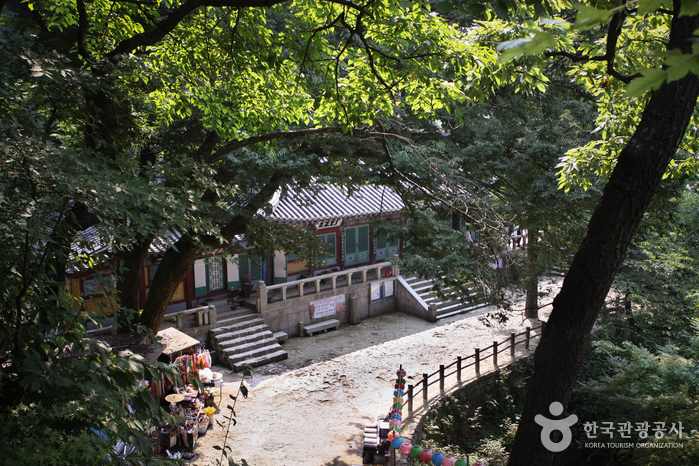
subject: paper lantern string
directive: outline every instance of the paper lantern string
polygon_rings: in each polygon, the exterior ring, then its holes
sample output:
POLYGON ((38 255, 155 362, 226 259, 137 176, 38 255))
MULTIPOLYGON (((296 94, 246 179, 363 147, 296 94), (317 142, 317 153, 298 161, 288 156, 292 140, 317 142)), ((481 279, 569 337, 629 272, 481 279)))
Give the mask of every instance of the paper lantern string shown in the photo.
MULTIPOLYGON (((457 459, 450 455, 445 455, 440 452, 433 452, 418 445, 413 445, 401 438, 402 411, 404 399, 404 391, 406 380, 406 372, 401 365, 396 373, 397 377, 394 387, 393 398, 393 403, 389 412, 390 417, 388 439, 394 449, 398 449, 405 456, 409 455, 426 463, 430 463, 436 466, 469 466, 468 456, 466 459, 457 459)), ((476 461, 473 466, 486 466, 480 461, 476 461)))

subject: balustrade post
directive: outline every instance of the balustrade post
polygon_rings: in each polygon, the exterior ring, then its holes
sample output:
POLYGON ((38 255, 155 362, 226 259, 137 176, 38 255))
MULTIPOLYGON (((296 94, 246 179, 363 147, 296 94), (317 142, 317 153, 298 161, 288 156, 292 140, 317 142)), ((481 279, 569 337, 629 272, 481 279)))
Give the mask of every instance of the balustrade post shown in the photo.
POLYGON ((209 304, 209 321, 208 323, 214 328, 217 324, 218 319, 217 318, 217 308, 213 305, 209 304))
POLYGON ((461 356, 457 356, 457 369, 456 374, 457 376, 457 380, 460 384, 461 380, 462 362, 462 358, 461 356))
POLYGON ((526 327, 525 340, 525 350, 527 350, 527 352, 530 348, 531 330, 530 326, 526 327))
POLYGON ((336 281, 337 277, 336 275, 332 275, 331 278, 331 289, 334 290, 336 289, 336 281))
POLYGON ((442 363, 439 367, 440 385, 440 392, 444 392, 445 380, 445 367, 442 363))
POLYGON ((498 365, 498 343, 499 342, 495 341, 493 343, 493 365, 496 366, 498 365))
POLYGON ((318 293, 320 292, 320 283, 321 279, 319 278, 315 280, 315 292, 318 293))
POLYGON ((347 286, 351 286, 352 280, 352 273, 351 271, 346 274, 346 276, 347 286))
POLYGON ((362 279, 362 283, 366 283, 367 279, 367 269, 362 269, 361 272, 362 279))
POLYGON ((299 296, 299 297, 303 297, 304 295, 304 288, 305 282, 301 282, 297 285, 299 296))
POLYGON ((510 336, 510 355, 513 359, 515 355, 515 353, 516 335, 513 331, 510 336))
POLYGON ((546 321, 541 321, 541 335, 542 337, 546 326, 546 321))
POLYGON ((282 301, 286 301, 287 297, 287 286, 282 286, 281 289, 281 299, 282 301))
POLYGON ((475 351, 474 356, 475 360, 475 364, 474 366, 476 374, 478 377, 480 374, 480 348, 476 348, 475 351))
POLYGON ((408 386, 408 412, 412 414, 413 408, 413 397, 414 387, 411 383, 408 386))
POLYGON ((423 387, 422 389, 423 393, 423 400, 426 405, 428 398, 428 392, 427 394, 428 388, 428 374, 424 372, 422 381, 423 387))

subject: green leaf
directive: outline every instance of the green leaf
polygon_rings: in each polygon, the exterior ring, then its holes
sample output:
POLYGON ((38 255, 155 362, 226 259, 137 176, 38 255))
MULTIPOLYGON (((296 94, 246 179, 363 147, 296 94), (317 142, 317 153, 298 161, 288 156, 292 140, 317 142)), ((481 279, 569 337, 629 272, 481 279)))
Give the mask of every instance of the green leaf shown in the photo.
POLYGON ((441 1, 435 6, 434 10, 439 13, 443 15, 445 15, 451 12, 453 8, 453 7, 452 3, 448 1, 441 1))
POLYGON ((581 30, 589 30, 607 22, 612 15, 612 12, 605 10, 600 10, 583 4, 579 4, 575 7, 580 11, 576 17, 576 21, 573 26, 575 28, 581 30))
POLYGON ((645 13, 652 12, 656 10, 665 3, 665 0, 638 0, 638 12, 642 14, 645 13))
POLYGON ((246 399, 248 395, 248 390, 246 386, 244 386, 241 382, 240 391, 246 399))
POLYGON ((667 77, 667 71, 658 69, 645 69, 641 70, 642 77, 634 79, 627 87, 626 94, 629 97, 635 97, 642 96, 649 89, 657 90, 663 84, 667 77))
POLYGON ((699 14, 699 2, 695 0, 682 0, 682 3, 680 11, 680 16, 691 16, 699 14))

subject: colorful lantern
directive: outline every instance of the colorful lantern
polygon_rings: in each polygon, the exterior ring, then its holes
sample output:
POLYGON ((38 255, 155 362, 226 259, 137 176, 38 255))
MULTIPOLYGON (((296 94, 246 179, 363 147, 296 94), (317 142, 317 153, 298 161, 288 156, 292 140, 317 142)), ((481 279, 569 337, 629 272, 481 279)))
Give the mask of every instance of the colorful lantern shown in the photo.
POLYGON ((396 373, 396 375, 400 378, 404 378, 406 375, 406 371, 404 369, 400 368, 396 373))
POLYGON ((391 440, 391 444, 394 449, 397 449, 401 447, 404 442, 404 440, 403 439, 398 437, 391 440))
POLYGON ((403 397, 404 395, 404 391, 399 389, 395 389, 397 390, 394 390, 394 396, 403 397))
POLYGON ((388 440, 392 440, 395 438, 400 438, 400 433, 399 433, 395 431, 390 431, 387 436, 388 440))
POLYGON ((396 383, 401 384, 405 384, 406 382, 405 378, 401 378, 403 377, 396 379, 396 383))
POLYGON ((445 457, 443 453, 439 452, 435 452, 432 456, 431 460, 434 465, 436 466, 440 466, 443 464, 443 460, 445 457))
POLYGON ((469 466, 468 462, 467 461, 463 459, 460 459, 456 461, 455 466, 469 466))
POLYGON ((393 408, 400 409, 402 409, 403 405, 404 404, 400 403, 397 402, 393 404, 393 408))
POLYGON ((398 432, 399 433, 403 432, 402 431, 401 427, 399 426, 394 425, 389 427, 389 430, 394 430, 398 432))
POLYGON ((390 419, 396 419, 402 421, 402 415, 397 413, 392 415, 390 419))
POLYGON ((405 388, 405 387, 404 383, 396 383, 394 387, 395 389, 404 390, 405 388))
POLYGON ((429 463, 431 460, 433 455, 432 454, 431 450, 427 449, 426 449, 421 452, 419 456, 420 460, 424 462, 425 463, 429 463))
POLYGON ((400 447, 400 452, 405 456, 406 456, 410 455, 412 444, 408 442, 404 442, 400 447))
POLYGON ((450 455, 446 455, 442 460, 442 466, 455 466, 456 462, 456 458, 450 455))
POLYGON ((484 466, 484 464, 480 461, 476 461, 474 464, 474 466, 484 466))
POLYGON ((411 448, 410 455, 414 458, 419 458, 423 450, 423 447, 419 446, 414 446, 411 448))
POLYGON ((402 424, 400 420, 394 419, 389 421, 389 427, 392 426, 402 427, 401 426, 402 424))
POLYGON ((402 397, 394 397, 393 400, 394 403, 402 403, 404 402, 404 398, 402 397))

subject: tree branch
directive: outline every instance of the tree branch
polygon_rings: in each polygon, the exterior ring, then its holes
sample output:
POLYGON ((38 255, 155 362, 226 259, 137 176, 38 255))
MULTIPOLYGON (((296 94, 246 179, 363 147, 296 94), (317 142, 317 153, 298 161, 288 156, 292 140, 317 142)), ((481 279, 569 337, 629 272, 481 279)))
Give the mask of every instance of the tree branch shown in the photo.
MULTIPOLYGON (((108 58, 113 58, 120 55, 130 53, 139 47, 153 45, 157 43, 178 26, 183 21, 185 17, 198 8, 203 6, 220 7, 251 8, 268 8, 280 4, 289 2, 293 0, 188 0, 174 10, 161 21, 152 29, 135 35, 122 41, 110 52, 105 56, 108 58)), ((363 7, 346 0, 325 0, 325 1, 345 6, 359 11, 363 11, 363 7)))

